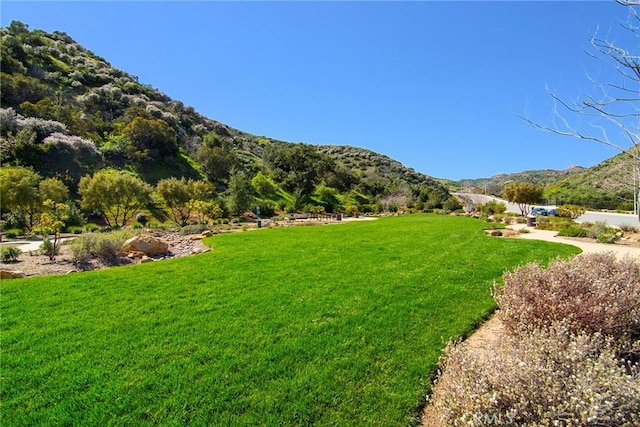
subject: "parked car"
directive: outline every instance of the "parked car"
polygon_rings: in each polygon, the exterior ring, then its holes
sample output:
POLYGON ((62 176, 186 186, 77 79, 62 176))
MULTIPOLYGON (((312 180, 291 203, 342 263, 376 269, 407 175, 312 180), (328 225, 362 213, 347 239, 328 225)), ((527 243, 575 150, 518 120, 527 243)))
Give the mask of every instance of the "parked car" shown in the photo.
POLYGON ((556 209, 551 209, 549 210, 548 210, 547 214, 549 215, 547 216, 552 216, 556 217, 559 216, 558 211, 557 213, 556 209))
POLYGON ((546 216, 548 215, 548 211, 544 208, 540 207, 534 207, 531 212, 531 215, 536 216, 541 216, 539 215, 546 216))

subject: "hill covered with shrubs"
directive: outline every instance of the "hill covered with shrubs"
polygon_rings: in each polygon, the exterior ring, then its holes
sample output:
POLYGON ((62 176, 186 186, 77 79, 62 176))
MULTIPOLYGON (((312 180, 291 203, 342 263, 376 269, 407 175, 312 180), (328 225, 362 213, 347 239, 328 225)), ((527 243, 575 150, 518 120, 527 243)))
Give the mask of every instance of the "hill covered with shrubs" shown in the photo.
POLYGON ((570 204, 595 209, 633 210, 633 173, 634 161, 632 156, 626 153, 621 153, 603 161, 596 165, 588 168, 573 166, 562 171, 554 170, 536 170, 505 174, 498 174, 488 178, 467 179, 442 182, 449 188, 453 190, 492 194, 499 196, 509 182, 527 182, 544 187, 543 199, 554 205, 570 204))
POLYGON ((207 200, 216 202, 226 216, 261 206, 265 214, 313 209, 328 212, 351 210, 355 212, 418 208, 456 208, 456 203, 443 186, 427 176, 416 172, 383 155, 351 147, 336 147, 289 143, 246 133, 199 114, 195 109, 169 97, 136 77, 112 66, 104 59, 80 45, 64 32, 32 30, 24 23, 13 21, 8 27, 0 29, 1 74, 0 109, 1 142, 0 159, 3 169, 17 167, 30 169, 41 179, 57 179, 66 186, 72 199, 81 199, 80 180, 105 170, 125 171, 152 187, 167 179, 204 182, 212 186, 207 200), (229 198, 233 198, 242 192, 240 206, 230 207, 229 198))

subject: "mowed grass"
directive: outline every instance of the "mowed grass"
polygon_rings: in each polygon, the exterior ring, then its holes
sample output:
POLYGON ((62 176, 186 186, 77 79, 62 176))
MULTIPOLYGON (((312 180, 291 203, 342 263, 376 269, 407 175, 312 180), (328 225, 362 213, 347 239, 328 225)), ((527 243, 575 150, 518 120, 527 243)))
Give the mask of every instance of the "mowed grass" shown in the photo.
POLYGON ((576 247, 541 242, 486 237, 482 230, 487 224, 474 219, 427 215, 412 216, 327 226, 274 229, 215 236, 207 241, 215 251, 187 258, 86 273, 1 282, 1 391, 2 425, 183 425, 281 425, 398 426, 416 423, 445 340, 465 334, 495 307, 489 292, 494 279, 499 279, 503 271, 524 263, 577 253, 576 247))

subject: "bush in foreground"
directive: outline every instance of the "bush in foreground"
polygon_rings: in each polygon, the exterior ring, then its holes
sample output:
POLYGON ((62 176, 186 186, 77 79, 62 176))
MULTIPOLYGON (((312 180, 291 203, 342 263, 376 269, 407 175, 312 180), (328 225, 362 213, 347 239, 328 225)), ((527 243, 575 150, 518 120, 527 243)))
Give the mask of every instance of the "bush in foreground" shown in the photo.
POLYGON ((532 326, 544 327, 559 321, 565 321, 572 332, 585 331, 590 333, 597 332, 619 339, 625 338, 640 339, 640 263, 631 258, 617 260, 611 252, 597 254, 582 254, 568 260, 558 260, 551 262, 546 269, 538 264, 526 265, 504 275, 504 285, 494 285, 494 297, 499 307, 507 328, 512 331, 532 326))
POLYGON ((75 263, 82 263, 87 261, 91 258, 95 257, 107 263, 112 263, 116 261, 117 255, 125 241, 134 235, 133 231, 125 230, 120 230, 107 233, 89 233, 81 235, 70 242, 70 250, 75 263))
POLYGON ((504 285, 495 285, 494 293, 506 331, 496 342, 490 352, 462 344, 449 344, 441 363, 446 373, 435 390, 433 405, 443 424, 456 426, 513 425, 542 426, 640 426, 640 303, 640 262, 628 257, 618 261, 612 253, 580 255, 568 260, 555 260, 546 269, 537 264, 529 264, 504 274, 504 285))
POLYGON ((448 348, 443 364, 448 376, 436 388, 434 406, 444 426, 461 426, 512 425, 544 426, 637 426, 640 421, 640 376, 637 364, 630 367, 617 359, 613 340, 600 334, 574 333, 568 325, 557 324, 547 328, 532 329, 518 336, 509 335, 498 343, 496 352, 488 358, 480 359, 462 345, 451 344, 448 348))
POLYGON ((0 262, 7 263, 16 262, 19 256, 23 252, 19 248, 12 246, 2 246, 0 249, 0 262))

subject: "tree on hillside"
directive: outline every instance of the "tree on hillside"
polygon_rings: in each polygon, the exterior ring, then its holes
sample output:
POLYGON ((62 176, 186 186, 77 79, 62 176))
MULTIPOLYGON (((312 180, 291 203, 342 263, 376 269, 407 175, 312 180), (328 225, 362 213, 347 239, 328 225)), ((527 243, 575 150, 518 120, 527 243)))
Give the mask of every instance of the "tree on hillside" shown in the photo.
POLYGON ((211 198, 213 191, 210 184, 203 181, 186 180, 185 178, 178 179, 174 177, 165 179, 159 181, 156 187, 156 191, 170 210, 174 221, 178 224, 185 224, 189 219, 195 207, 193 202, 198 201, 205 201, 211 198))
POLYGON ((151 202, 152 187, 137 177, 127 172, 109 169, 100 171, 91 176, 86 176, 81 179, 79 185, 79 193, 82 197, 81 208, 98 212, 109 226, 114 227, 124 226, 142 207, 151 202))
POLYGON ((264 148, 262 160, 269 174, 288 191, 299 195, 303 198, 311 194, 326 172, 333 169, 334 166, 329 158, 318 151, 317 148, 307 144, 295 144, 273 143, 264 148))
POLYGON ((231 172, 234 167, 238 166, 239 162, 238 158, 230 149, 219 146, 211 146, 203 144, 197 151, 194 158, 201 164, 206 175, 211 182, 223 186, 227 184, 231 172))
POLYGON ((508 185, 503 191, 503 197, 507 200, 518 205, 522 215, 528 215, 531 209, 531 205, 538 203, 541 199, 544 188, 541 186, 526 182, 515 182, 508 185))
POLYGON ((249 210, 253 207, 254 199, 254 190, 251 184, 251 181, 243 170, 237 170, 232 173, 229 182, 227 193, 228 198, 227 205, 230 212, 235 215, 240 215, 249 210))
POLYGON ((122 134, 126 137, 130 145, 130 149, 138 159, 160 160, 165 156, 170 156, 175 155, 178 151, 177 137, 175 130, 164 121, 160 119, 148 119, 140 117, 136 117, 122 130, 122 134))
POLYGON ((637 7, 640 3, 636 0, 617 0, 617 3, 627 7, 629 13, 627 21, 621 25, 630 41, 628 46, 612 41, 596 32, 590 39, 592 50, 589 55, 594 58, 605 61, 610 64, 616 72, 617 79, 610 81, 599 81, 589 77, 593 90, 591 94, 583 94, 575 101, 567 101, 554 93, 550 93, 554 103, 554 113, 556 119, 552 125, 543 125, 523 116, 528 123, 537 128, 557 134, 596 142, 613 148, 631 157, 633 165, 628 185, 633 188, 635 213, 640 217, 640 212, 638 196, 640 191, 640 115, 638 107, 640 103, 640 57, 637 52, 640 41, 640 17, 637 7), (572 124, 562 113, 573 115, 577 118, 577 124, 572 124), (613 139, 609 136, 613 131, 620 137, 613 139))

